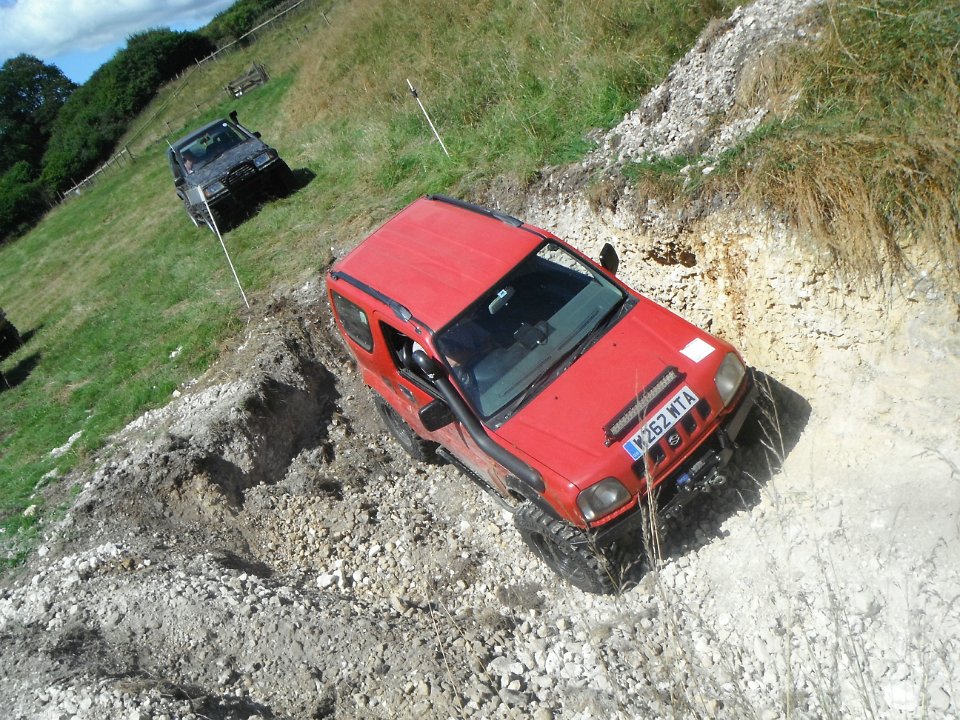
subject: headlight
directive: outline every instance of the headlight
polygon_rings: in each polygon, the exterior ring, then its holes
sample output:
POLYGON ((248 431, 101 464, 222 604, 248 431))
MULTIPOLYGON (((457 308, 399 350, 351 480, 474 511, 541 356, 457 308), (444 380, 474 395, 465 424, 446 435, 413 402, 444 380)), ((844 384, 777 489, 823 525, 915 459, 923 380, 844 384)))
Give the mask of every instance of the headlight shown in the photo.
POLYGON ((216 181, 204 187, 203 192, 205 197, 208 198, 212 197, 222 192, 226 189, 224 184, 220 181, 216 181))
POLYGON ((715 385, 725 407, 730 403, 740 386, 746 374, 746 369, 735 353, 728 353, 722 362, 715 377, 715 385))
POLYGON ((276 158, 276 154, 272 152, 268 151, 257 156, 253 161, 256 167, 259 168, 267 164, 276 158))
POLYGON ((621 507, 631 500, 630 492, 615 478, 611 477, 601 481, 581 492, 578 497, 577 503, 585 519, 591 522, 621 507))

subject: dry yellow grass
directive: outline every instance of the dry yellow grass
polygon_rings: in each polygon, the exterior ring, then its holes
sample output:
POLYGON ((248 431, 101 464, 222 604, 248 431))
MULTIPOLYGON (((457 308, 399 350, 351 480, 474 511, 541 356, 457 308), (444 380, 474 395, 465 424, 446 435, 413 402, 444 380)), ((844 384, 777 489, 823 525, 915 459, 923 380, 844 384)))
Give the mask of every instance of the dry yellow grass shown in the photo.
POLYGON ((787 69, 769 75, 763 92, 799 99, 773 140, 752 157, 754 168, 740 177, 748 195, 786 210, 804 231, 832 252, 841 266, 867 277, 891 279, 886 270, 902 270, 916 257, 937 258, 947 272, 960 281, 960 69, 955 42, 960 32, 960 5, 940 2, 881 3, 873 9, 837 1, 827 5, 822 44, 788 57, 787 69), (891 15, 893 4, 899 14, 891 15))

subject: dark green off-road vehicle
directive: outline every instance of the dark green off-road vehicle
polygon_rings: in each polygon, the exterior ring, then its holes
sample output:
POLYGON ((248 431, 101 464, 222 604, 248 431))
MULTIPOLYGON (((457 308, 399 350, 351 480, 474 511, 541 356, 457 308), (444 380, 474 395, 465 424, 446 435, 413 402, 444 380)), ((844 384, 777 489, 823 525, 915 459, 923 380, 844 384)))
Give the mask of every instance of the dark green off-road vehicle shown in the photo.
POLYGON ((262 141, 259 132, 250 131, 239 123, 235 111, 226 119, 218 119, 187 135, 172 144, 167 154, 177 193, 194 225, 206 224, 213 229, 215 223, 221 230, 232 219, 248 211, 267 195, 284 195, 293 189, 293 176, 289 167, 276 150, 262 141))

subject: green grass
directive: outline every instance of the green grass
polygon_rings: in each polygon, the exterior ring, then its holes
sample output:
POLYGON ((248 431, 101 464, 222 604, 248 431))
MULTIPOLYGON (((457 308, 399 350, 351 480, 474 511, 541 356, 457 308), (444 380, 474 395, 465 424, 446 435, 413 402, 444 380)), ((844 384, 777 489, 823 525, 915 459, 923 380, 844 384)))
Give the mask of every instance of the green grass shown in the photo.
POLYGON ((960 38, 960 2, 936 0, 876 0, 870 3, 834 2, 824 10, 827 33, 821 46, 796 53, 793 76, 801 97, 787 132, 777 134, 755 152, 756 168, 747 185, 752 195, 786 209, 845 265, 879 271, 885 266, 901 264, 904 246, 915 244, 952 265, 954 275, 960 274, 957 229, 960 219, 960 63, 956 39, 960 38))
POLYGON ((216 246, 208 235, 183 231, 183 219, 170 208, 163 165, 156 161, 152 167, 138 166, 110 177, 86 196, 58 209, 35 231, 3 251, 0 285, 10 317, 29 339, 24 347, 4 363, 4 372, 15 387, 0 394, 2 425, 0 432, 0 511, 7 534, 34 522, 22 515, 24 507, 39 501, 31 495, 43 476, 52 470, 63 474, 102 444, 104 438, 143 409, 164 403, 178 384, 207 366, 215 357, 220 338, 239 327, 232 291, 216 246), (67 454, 57 459, 49 454, 79 430, 84 433, 67 454), (174 360, 169 355, 179 346, 182 353, 174 360))
POLYGON ((526 181, 545 164, 576 160, 590 147, 583 137, 590 128, 614 124, 692 43, 711 17, 728 13, 734 3, 711 0, 566 3, 547 0, 523 6, 503 0, 461 6, 393 0, 362 0, 334 5, 319 0, 258 37, 257 42, 227 54, 163 90, 120 144, 129 146, 137 161, 107 175, 87 192, 52 211, 30 234, 0 248, 0 299, 12 320, 30 340, 1 367, 16 385, 0 396, 0 564, 20 561, 43 513, 24 518, 24 509, 43 500, 34 491, 50 471, 62 476, 88 461, 109 436, 146 409, 166 404, 177 385, 207 369, 225 343, 243 327, 246 314, 216 239, 189 223, 174 193, 164 157, 165 141, 235 108, 243 122, 279 148, 295 171, 312 174, 312 180, 296 194, 269 204, 225 237, 240 277, 254 305, 274 287, 293 284, 324 269, 334 246, 344 248, 409 200, 427 191, 469 195, 500 174, 526 181), (234 101, 221 88, 255 61, 265 64, 272 76, 270 83, 234 101), (411 77, 453 155, 445 157, 405 87, 411 77), (83 433, 67 454, 55 459, 49 454, 79 430, 83 433))
POLYGON ((422 0, 414 2, 360 2, 338 7, 330 16, 336 27, 324 36, 319 51, 302 56, 301 79, 288 102, 288 112, 306 142, 318 147, 332 184, 347 177, 370 194, 390 194, 403 201, 423 192, 446 188, 468 193, 495 175, 507 175, 523 183, 545 165, 564 163, 581 157, 590 146, 583 138, 589 128, 610 126, 635 104, 643 91, 659 80, 712 16, 725 14, 733 4, 717 2, 603 2, 587 4, 554 2, 520 5, 501 1, 440 8, 422 0), (408 77, 414 84, 451 153, 449 160, 440 151, 405 84, 408 77), (318 116, 331 122, 311 123, 318 116))

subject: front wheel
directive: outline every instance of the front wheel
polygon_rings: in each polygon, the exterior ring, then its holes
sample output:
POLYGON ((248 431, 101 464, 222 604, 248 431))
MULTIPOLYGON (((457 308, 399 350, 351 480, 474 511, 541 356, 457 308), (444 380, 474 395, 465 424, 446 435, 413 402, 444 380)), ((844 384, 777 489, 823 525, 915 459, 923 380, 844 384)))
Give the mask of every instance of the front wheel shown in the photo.
POLYGON ((528 502, 521 506, 514 517, 515 526, 524 541, 538 558, 566 581, 584 591, 597 594, 610 594, 616 591, 619 585, 619 569, 605 550, 592 544, 583 531, 562 520, 552 517, 532 503, 528 502))
POLYGON ((282 160, 278 160, 274 174, 277 194, 281 197, 285 197, 293 193, 296 188, 296 182, 292 171, 288 164, 282 160))
POLYGON ((386 428, 411 458, 418 461, 429 461, 433 457, 435 445, 419 436, 407 422, 381 397, 377 396, 374 400, 378 412, 386 428))

